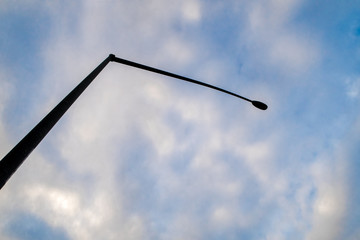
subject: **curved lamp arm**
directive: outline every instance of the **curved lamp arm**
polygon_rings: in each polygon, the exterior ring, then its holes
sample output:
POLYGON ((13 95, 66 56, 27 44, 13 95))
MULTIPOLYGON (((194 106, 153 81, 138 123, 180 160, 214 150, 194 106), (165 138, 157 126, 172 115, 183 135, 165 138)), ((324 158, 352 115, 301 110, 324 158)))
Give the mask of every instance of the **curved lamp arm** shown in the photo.
POLYGON ((153 72, 197 84, 223 92, 250 102, 256 107, 263 110, 267 110, 267 105, 258 101, 254 101, 236 94, 209 84, 198 81, 165 71, 116 57, 112 54, 111 54, 97 67, 81 82, 52 110, 15 146, 0 162, 0 190, 20 166, 47 134, 58 121, 77 99, 96 77, 106 66, 111 61, 153 72))
POLYGON ((256 107, 262 110, 266 110, 268 108, 267 105, 259 101, 252 100, 231 92, 215 86, 186 77, 172 73, 158 69, 144 65, 138 63, 115 57, 115 55, 110 54, 111 58, 111 61, 117 62, 123 64, 137 68, 167 76, 196 84, 216 90, 225 93, 242 99, 246 101, 250 102, 256 107))

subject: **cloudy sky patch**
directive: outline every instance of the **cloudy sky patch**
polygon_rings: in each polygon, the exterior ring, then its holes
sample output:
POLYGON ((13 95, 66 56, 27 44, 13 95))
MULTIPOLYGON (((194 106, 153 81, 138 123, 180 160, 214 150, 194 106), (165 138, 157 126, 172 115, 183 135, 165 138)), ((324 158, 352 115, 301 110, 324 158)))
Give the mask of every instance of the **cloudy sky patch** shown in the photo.
POLYGON ((3 188, 0 194, 0 232, 4 239, 269 239, 355 239, 359 236, 358 179, 359 85, 359 57, 358 18, 360 10, 356 0, 343 2, 333 1, 314 2, 301 0, 275 1, 227 1, 219 3, 194 0, 169 2, 164 0, 48 2, 31 1, 4 1, 0 3, 0 53, 0 155, 4 156, 28 131, 109 54, 145 64, 210 83, 247 97, 266 102, 270 109, 261 111, 238 99, 201 87, 114 63, 110 63, 70 109, 3 188))

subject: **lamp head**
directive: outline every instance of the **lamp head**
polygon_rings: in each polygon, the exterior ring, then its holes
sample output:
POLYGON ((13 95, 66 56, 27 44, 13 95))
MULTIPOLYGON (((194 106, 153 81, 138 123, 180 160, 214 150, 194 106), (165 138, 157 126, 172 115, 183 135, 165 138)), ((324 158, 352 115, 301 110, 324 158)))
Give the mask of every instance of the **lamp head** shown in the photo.
POLYGON ((257 108, 262 109, 260 110, 265 110, 269 107, 264 103, 259 101, 251 101, 252 105, 256 107, 257 108))

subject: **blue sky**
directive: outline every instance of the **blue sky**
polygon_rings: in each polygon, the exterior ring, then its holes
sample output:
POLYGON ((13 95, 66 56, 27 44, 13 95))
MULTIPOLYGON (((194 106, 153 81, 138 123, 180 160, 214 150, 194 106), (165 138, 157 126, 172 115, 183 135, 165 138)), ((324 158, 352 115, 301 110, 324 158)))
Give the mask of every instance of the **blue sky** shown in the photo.
POLYGON ((0 234, 3 239, 261 239, 356 239, 360 238, 359 177, 360 112, 358 106, 360 94, 360 1, 251 0, 204 1, 196 0, 174 1, 53 1, 47 2, 35 0, 13 1, 0 1, 0 156, 4 155, 78 83, 111 52, 119 57, 139 62, 210 83, 250 98, 266 102, 269 106, 268 111, 261 111, 235 98, 200 87, 111 63, 102 72, 31 155, 0 192, 0 234))

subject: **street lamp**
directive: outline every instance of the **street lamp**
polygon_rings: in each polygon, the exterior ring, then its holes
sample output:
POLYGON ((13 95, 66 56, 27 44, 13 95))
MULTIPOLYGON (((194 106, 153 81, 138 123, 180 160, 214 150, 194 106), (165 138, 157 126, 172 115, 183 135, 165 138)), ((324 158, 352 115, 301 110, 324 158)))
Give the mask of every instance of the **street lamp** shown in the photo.
POLYGON ((240 98, 251 103, 256 107, 262 110, 267 110, 267 105, 259 101, 254 101, 236 94, 212 85, 165 71, 116 57, 114 54, 111 54, 97 67, 81 82, 51 111, 13 148, 0 162, 0 189, 5 185, 8 180, 15 172, 29 155, 42 140, 57 122, 96 77, 105 67, 110 62, 115 62, 152 72, 200 85, 206 87, 240 98))

